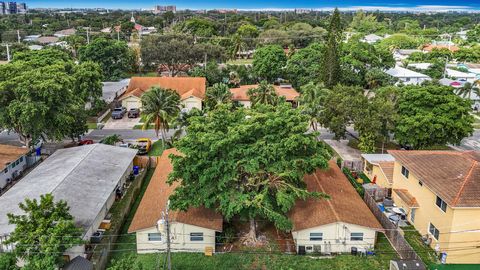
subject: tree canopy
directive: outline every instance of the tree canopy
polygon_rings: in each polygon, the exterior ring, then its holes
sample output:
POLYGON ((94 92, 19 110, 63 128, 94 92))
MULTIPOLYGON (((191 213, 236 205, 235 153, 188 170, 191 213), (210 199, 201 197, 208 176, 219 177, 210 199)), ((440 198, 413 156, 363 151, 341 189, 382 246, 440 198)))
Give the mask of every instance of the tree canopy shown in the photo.
POLYGON ((287 62, 287 58, 284 51, 280 46, 276 45, 267 45, 256 50, 253 57, 253 71, 256 75, 262 79, 272 82, 277 79, 283 75, 283 69, 287 62))
POLYGON ((21 215, 8 214, 9 223, 15 225, 15 229, 10 235, 6 243, 15 245, 13 252, 17 257, 26 261, 26 269, 54 269, 63 264, 63 252, 72 247, 83 243, 81 238, 82 230, 76 227, 72 216, 69 212, 69 208, 66 202, 61 200, 56 202, 51 194, 40 195, 40 200, 32 199, 27 199, 19 205, 20 209, 26 213, 21 215))
POLYGON ((317 168, 326 168, 330 156, 323 143, 316 140, 316 134, 307 132, 309 126, 308 117, 298 110, 294 109, 287 102, 276 106, 258 106, 251 110, 241 108, 233 111, 229 106, 222 106, 202 117, 192 117, 185 136, 175 145, 183 156, 171 156, 174 170, 169 176, 169 182, 179 181, 180 185, 170 198, 172 208, 185 210, 191 207, 203 206, 214 209, 221 213, 226 220, 231 220, 235 215, 250 219, 261 218, 272 221, 278 229, 287 231, 293 227, 286 213, 292 208, 296 200, 311 197, 318 197, 323 194, 307 192, 302 176, 313 172, 317 168))

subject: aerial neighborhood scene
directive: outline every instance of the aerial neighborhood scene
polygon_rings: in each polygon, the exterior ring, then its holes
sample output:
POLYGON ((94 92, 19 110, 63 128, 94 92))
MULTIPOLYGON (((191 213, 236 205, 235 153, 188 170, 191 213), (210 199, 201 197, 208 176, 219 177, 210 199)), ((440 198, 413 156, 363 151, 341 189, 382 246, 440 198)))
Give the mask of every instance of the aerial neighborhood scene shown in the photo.
POLYGON ((247 270, 480 270, 480 1, 405 0, 400 3, 376 0, 290 1, 189 0, 181 1, 57 1, 0 2, 0 270, 190 270, 242 269, 247 270))

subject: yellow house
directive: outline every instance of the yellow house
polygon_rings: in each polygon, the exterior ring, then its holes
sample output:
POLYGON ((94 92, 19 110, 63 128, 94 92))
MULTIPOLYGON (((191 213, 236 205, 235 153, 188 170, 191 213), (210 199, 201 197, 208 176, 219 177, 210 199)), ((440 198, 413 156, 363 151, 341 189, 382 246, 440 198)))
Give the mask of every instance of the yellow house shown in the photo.
POLYGON ((202 102, 205 98, 206 86, 206 79, 203 77, 132 77, 126 91, 119 99, 122 103, 122 106, 129 110, 134 108, 137 109, 142 109, 141 96, 152 87, 160 87, 166 89, 171 89, 177 92, 180 96, 182 106, 188 111, 193 108, 202 109, 202 102))
POLYGON ((391 189, 393 186, 393 179, 394 157, 389 154, 362 154, 362 160, 364 165, 363 170, 364 174, 368 176, 374 183, 382 187, 389 189, 389 194, 391 194, 391 189))
POLYGON ((407 218, 427 240, 432 248, 446 256, 446 263, 459 263, 480 264, 480 151, 459 152, 451 151, 407 151, 397 150, 388 152, 395 158, 393 177, 393 199, 395 203, 407 211, 407 218))

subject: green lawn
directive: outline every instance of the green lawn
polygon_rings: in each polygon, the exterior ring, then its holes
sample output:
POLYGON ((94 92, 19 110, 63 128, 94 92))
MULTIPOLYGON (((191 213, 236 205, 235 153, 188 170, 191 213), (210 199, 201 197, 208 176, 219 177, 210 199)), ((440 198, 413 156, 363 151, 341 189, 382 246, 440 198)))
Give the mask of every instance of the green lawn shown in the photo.
POLYGON ((88 129, 97 129, 97 123, 91 122, 87 122, 87 125, 88 129))
POLYGON ((439 264, 430 267, 431 270, 478 270, 480 267, 478 264, 447 264, 445 265, 439 264))
POLYGON ((237 59, 233 60, 230 60, 226 62, 226 64, 231 65, 249 65, 253 63, 253 59, 237 59))
POLYGON ((162 142, 162 140, 158 140, 152 144, 152 147, 148 154, 150 156, 161 156, 161 155, 163 152, 164 148, 162 142))
POLYGON ((407 241, 420 257, 425 264, 429 267, 439 263, 439 261, 435 252, 432 248, 424 244, 418 231, 416 231, 414 226, 407 226, 403 227, 405 235, 404 236, 407 241))
MULTIPOLYGON (((134 126, 133 129, 137 129, 139 130, 143 128, 143 124, 138 124, 134 126)), ((148 129, 154 129, 154 124, 150 124, 148 127, 148 129)))

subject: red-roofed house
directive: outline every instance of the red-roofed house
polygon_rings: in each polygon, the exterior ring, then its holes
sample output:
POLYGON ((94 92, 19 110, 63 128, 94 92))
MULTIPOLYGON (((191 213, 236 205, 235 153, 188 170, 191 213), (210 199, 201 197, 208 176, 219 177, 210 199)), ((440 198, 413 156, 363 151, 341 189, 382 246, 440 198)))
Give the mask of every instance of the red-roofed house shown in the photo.
POLYGON ((126 91, 119 99, 127 110, 134 108, 142 109, 141 96, 152 87, 157 86, 162 88, 175 90, 181 96, 181 103, 185 109, 189 110, 193 108, 202 109, 202 102, 205 98, 206 86, 206 79, 202 77, 132 77, 126 91))
POLYGON ((293 224, 292 235, 296 245, 298 254, 310 253, 313 252, 326 254, 333 253, 349 253, 354 247, 359 251, 365 251, 373 249, 375 243, 377 231, 381 231, 382 227, 362 199, 357 193, 346 177, 334 161, 330 161, 328 170, 318 170, 312 174, 304 176, 304 180, 309 191, 322 192, 330 195, 330 199, 316 199, 298 200, 289 213, 290 218, 293 224))
MULTIPOLYGON (((249 97, 247 93, 249 89, 256 88, 260 85, 243 85, 236 88, 231 88, 230 91, 232 94, 232 100, 238 102, 247 108, 251 108, 251 102, 249 97)), ((297 100, 300 95, 292 86, 288 85, 273 85, 278 96, 285 97, 286 101, 291 103, 296 107, 297 100)))

